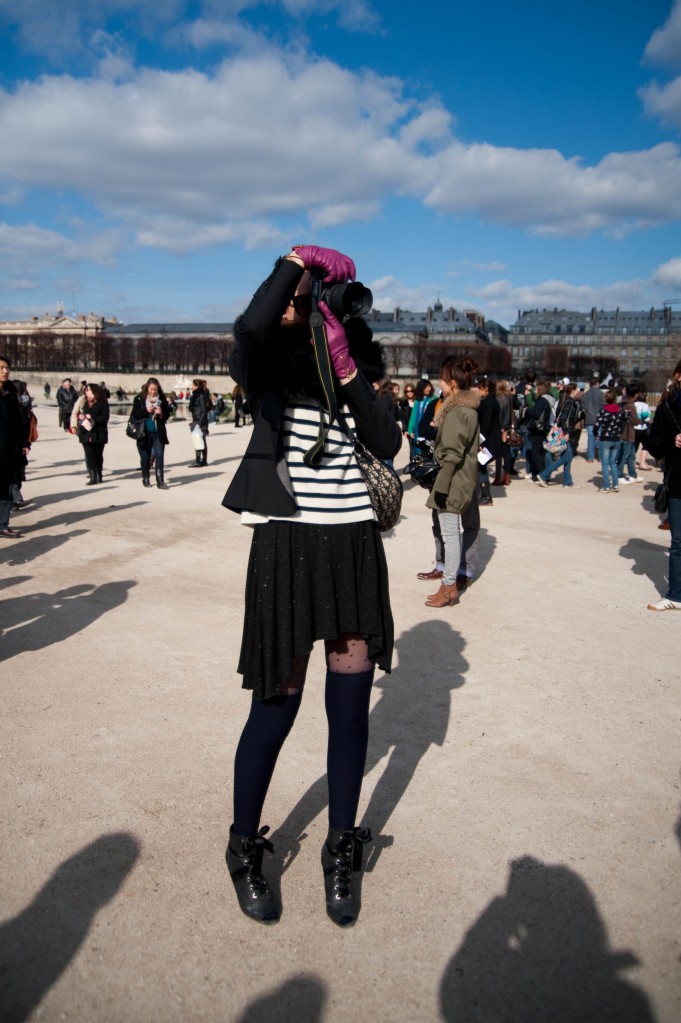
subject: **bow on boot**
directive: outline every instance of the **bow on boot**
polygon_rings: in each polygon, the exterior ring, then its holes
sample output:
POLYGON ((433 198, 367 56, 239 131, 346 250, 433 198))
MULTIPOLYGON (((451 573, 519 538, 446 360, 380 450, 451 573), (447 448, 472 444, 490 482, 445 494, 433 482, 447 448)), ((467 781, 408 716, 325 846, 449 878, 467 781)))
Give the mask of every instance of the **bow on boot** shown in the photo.
POLYGON ((321 858, 324 876, 327 914, 333 922, 341 926, 353 925, 359 914, 361 904, 360 873, 362 868, 363 846, 372 840, 371 830, 357 827, 350 829, 330 829, 325 843, 322 849, 321 858))
POLYGON ((264 837, 270 828, 264 825, 255 836, 242 836, 235 834, 231 828, 229 842, 226 852, 226 861, 235 889, 241 910, 249 917, 263 923, 273 923, 279 920, 280 910, 276 900, 262 872, 263 851, 274 852, 273 844, 264 837))

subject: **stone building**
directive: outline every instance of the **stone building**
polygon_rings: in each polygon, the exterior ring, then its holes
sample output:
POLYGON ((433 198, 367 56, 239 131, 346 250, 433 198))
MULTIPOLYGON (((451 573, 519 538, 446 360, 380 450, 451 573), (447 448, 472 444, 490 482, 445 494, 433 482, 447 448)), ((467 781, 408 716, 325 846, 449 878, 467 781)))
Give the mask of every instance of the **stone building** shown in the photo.
POLYGON ((681 313, 673 311, 668 304, 661 309, 651 309, 647 311, 599 310, 593 307, 589 313, 554 309, 522 311, 510 328, 509 341, 513 367, 517 373, 532 368, 553 378, 564 374, 576 379, 590 380, 596 372, 601 378, 610 372, 617 377, 646 379, 651 386, 655 386, 654 376, 668 374, 681 356, 681 313))

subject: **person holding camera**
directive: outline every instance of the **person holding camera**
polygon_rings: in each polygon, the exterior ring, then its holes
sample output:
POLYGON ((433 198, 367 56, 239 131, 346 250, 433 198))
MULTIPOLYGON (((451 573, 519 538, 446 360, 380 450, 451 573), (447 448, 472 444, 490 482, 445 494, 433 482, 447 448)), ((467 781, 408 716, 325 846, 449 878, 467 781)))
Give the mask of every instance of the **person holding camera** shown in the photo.
POLYGON ((165 490, 169 489, 164 480, 164 447, 169 443, 166 423, 172 412, 158 379, 151 376, 142 387, 140 393, 134 398, 131 418, 137 422, 145 424, 144 434, 137 442, 144 487, 151 487, 150 474, 152 456, 155 460, 154 465, 157 488, 165 490))
POLYGON ((235 346, 230 361, 230 375, 242 386, 253 416, 253 435, 222 503, 253 529, 246 585, 244 628, 238 670, 243 676, 243 687, 252 691, 251 708, 236 751, 234 773, 234 813, 225 857, 242 912, 262 923, 275 922, 281 908, 262 871, 263 853, 273 849, 259 820, 278 755, 298 713, 313 642, 324 639, 326 658, 325 703, 329 729, 327 758, 329 829, 321 854, 328 916, 339 926, 353 924, 360 909, 359 877, 363 845, 372 838, 369 830, 355 826, 367 750, 369 703, 375 665, 388 673, 391 665, 393 630, 386 563, 380 533, 348 431, 355 429, 358 439, 380 459, 392 459, 401 446, 402 433, 389 406, 378 398, 357 363, 377 366, 383 376, 382 353, 364 320, 344 315, 369 311, 372 294, 354 279, 354 261, 336 250, 301 245, 279 260, 235 324, 235 346), (320 376, 311 337, 310 315, 316 305, 324 329, 323 356, 334 380, 320 376), (323 380, 335 390, 339 413, 330 423, 323 380))

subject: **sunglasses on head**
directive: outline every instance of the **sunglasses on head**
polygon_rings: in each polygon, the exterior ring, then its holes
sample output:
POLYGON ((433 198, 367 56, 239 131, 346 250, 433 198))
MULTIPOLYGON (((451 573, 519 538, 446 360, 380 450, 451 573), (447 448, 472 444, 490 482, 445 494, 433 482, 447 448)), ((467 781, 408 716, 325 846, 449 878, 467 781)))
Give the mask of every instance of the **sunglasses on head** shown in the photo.
POLYGON ((299 315, 308 316, 310 315, 312 308, 312 297, 310 293, 305 293, 303 294, 295 295, 292 300, 292 302, 294 309, 299 315))

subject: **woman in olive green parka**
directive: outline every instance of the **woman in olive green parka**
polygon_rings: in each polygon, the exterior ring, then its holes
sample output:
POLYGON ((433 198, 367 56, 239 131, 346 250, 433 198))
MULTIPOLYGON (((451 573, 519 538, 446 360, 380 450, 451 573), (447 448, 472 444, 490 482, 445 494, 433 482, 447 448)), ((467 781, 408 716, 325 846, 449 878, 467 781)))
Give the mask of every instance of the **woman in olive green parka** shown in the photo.
POLYGON ((456 580, 461 554, 460 514, 472 500, 477 482, 477 458, 480 442, 477 408, 480 400, 478 392, 471 390, 471 377, 476 365, 469 360, 458 362, 453 356, 443 362, 440 382, 444 400, 434 420, 437 431, 433 456, 441 467, 427 502, 427 507, 437 510, 445 549, 445 566, 440 590, 427 599, 426 605, 438 608, 454 604, 458 599, 456 580))

